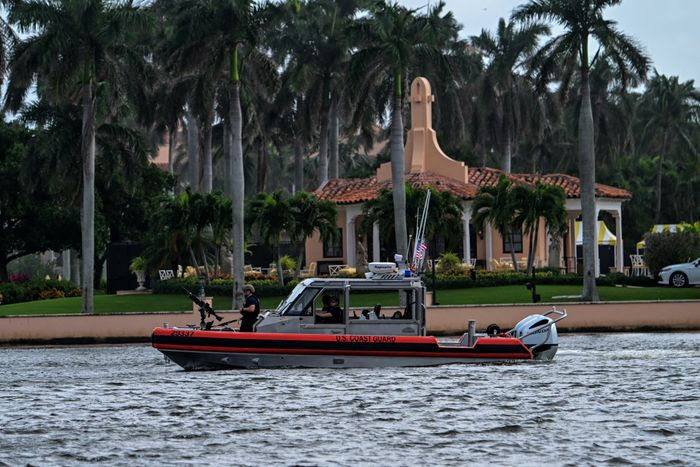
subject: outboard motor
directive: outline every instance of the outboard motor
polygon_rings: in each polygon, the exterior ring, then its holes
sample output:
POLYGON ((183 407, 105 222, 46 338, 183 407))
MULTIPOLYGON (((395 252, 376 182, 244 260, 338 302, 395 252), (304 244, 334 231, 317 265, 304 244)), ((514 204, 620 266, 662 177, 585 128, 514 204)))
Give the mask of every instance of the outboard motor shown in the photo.
MULTIPOLYGON (((540 360, 552 360, 558 350, 558 335, 555 323, 567 315, 564 310, 563 316, 555 321, 544 315, 536 314, 530 315, 520 321, 511 332, 513 336, 521 340, 533 353, 535 359, 540 360)), ((560 314, 563 312, 552 310, 560 314)), ((553 313, 551 311, 547 314, 553 313)))

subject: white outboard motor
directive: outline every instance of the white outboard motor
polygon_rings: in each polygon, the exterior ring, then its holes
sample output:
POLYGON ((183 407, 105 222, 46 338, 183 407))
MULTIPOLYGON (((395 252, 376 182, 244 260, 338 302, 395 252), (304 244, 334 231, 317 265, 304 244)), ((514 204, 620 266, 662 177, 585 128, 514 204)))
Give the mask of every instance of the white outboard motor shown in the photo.
MULTIPOLYGON (((534 358, 538 360, 552 360, 556 353, 558 348, 558 336, 555 322, 567 315, 565 311, 563 316, 555 321, 544 315, 536 314, 530 315, 520 321, 511 332, 513 336, 519 339, 529 348, 533 351, 534 358)), ((560 315, 561 312, 553 310, 560 315)), ((551 311, 546 314, 553 313, 551 311)))

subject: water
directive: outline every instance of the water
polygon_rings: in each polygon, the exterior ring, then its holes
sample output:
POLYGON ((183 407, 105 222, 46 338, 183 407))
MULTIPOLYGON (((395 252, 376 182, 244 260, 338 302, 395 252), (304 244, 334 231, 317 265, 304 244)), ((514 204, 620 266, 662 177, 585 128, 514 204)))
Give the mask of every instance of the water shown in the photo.
POLYGON ((0 464, 15 465, 419 465, 700 465, 700 333, 670 334, 619 334, 563 335, 555 362, 501 365, 446 366, 433 368, 318 370, 303 369, 202 372, 185 372, 172 364, 165 364, 161 354, 145 344, 95 347, 0 348, 0 464))

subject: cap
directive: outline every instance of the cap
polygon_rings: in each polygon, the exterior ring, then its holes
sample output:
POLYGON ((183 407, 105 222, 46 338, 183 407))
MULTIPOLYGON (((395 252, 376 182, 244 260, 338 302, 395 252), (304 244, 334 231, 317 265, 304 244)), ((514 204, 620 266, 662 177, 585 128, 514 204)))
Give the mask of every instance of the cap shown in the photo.
POLYGON ((249 284, 245 284, 242 289, 243 291, 247 290, 251 292, 251 293, 255 293, 255 289, 253 285, 249 284))

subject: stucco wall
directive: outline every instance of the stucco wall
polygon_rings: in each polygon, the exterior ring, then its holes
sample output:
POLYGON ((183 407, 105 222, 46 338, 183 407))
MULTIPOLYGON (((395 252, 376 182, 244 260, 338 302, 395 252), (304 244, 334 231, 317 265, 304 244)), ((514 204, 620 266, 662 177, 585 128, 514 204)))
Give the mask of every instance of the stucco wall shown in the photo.
MULTIPOLYGON (((199 323, 199 313, 181 312, 177 313, 159 313, 79 316, 74 315, 48 316, 0 317, 0 344, 50 341, 84 341, 127 340, 132 339, 147 340, 153 328, 167 323, 171 327, 199 323)), ((557 326, 561 331, 581 331, 700 330, 700 301, 681 301, 677 302, 617 302, 593 304, 573 304, 561 305, 557 309, 567 309, 568 317, 557 326)), ((481 333, 490 323, 495 323, 505 330, 509 329, 525 316, 550 310, 551 305, 524 304, 508 306, 439 306, 427 308, 427 325, 429 332, 440 335, 456 335, 464 332, 470 319, 477 320, 477 328, 481 333)), ((219 312, 225 320, 238 319, 238 312, 219 312)))

